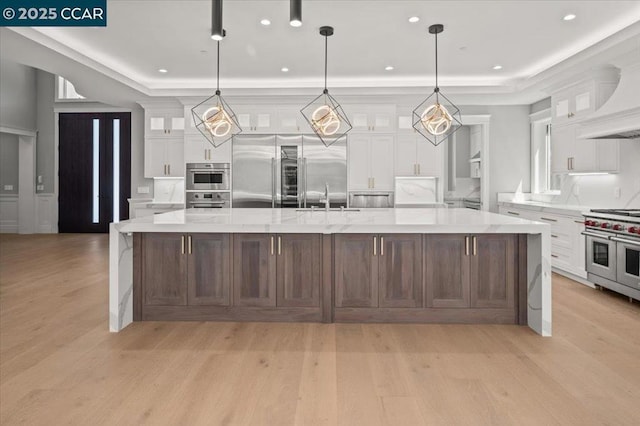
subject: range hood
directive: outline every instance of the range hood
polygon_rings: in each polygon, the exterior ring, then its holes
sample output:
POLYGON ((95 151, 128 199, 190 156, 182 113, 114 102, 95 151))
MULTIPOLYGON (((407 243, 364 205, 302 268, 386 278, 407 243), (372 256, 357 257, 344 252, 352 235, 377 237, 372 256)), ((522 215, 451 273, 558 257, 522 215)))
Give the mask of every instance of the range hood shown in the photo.
POLYGON ((619 83, 615 91, 606 103, 580 125, 577 130, 578 139, 640 139, 640 50, 634 52, 635 59, 632 64, 621 67, 621 74, 619 83))

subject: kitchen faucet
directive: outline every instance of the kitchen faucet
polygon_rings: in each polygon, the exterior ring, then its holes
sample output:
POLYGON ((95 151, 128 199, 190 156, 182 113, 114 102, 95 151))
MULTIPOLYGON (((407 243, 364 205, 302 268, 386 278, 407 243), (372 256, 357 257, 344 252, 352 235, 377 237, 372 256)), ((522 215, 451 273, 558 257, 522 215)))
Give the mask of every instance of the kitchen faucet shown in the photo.
POLYGON ((329 187, 329 186, 327 182, 325 182, 325 211, 327 211, 328 213, 330 206, 329 187))

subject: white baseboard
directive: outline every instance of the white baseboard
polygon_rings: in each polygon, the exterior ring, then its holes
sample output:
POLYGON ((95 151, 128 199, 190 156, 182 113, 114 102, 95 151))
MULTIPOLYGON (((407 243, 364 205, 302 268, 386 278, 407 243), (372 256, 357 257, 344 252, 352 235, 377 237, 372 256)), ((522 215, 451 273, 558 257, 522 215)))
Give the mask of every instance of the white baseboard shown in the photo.
POLYGON ((18 233, 18 194, 4 194, 0 196, 0 233, 18 233))

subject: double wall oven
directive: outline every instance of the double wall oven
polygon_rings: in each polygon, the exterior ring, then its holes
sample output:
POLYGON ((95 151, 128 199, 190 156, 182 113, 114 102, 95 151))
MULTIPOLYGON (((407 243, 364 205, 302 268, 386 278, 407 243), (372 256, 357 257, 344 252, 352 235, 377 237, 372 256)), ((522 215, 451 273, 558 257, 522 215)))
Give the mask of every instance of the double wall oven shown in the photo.
POLYGON ((226 208, 230 207, 230 167, 229 163, 187 163, 186 168, 186 180, 185 184, 186 194, 185 200, 187 208, 226 208))
POLYGON ((640 300, 640 210, 593 210, 585 216, 585 229, 583 233, 586 238, 586 267, 589 281, 599 286, 608 288, 634 299, 640 300))

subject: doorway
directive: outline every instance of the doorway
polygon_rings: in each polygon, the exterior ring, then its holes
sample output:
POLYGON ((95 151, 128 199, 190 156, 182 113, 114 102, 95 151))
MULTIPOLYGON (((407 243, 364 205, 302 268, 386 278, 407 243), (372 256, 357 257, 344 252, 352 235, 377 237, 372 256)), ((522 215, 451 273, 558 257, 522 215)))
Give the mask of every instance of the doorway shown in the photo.
POLYGON ((109 223, 128 219, 128 199, 130 195, 131 167, 131 122, 130 113, 59 113, 59 227, 59 233, 108 233, 109 223))

